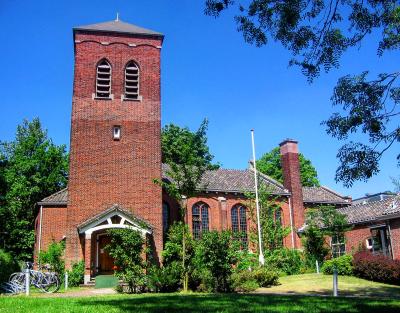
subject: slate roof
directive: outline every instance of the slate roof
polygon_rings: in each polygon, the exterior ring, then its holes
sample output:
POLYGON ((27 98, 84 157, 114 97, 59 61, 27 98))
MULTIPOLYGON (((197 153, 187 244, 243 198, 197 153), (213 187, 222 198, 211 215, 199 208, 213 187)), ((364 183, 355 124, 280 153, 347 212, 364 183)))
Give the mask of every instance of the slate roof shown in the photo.
POLYGON ((347 204, 351 203, 350 198, 343 196, 324 186, 319 187, 303 187, 303 201, 306 203, 310 203, 331 204, 347 204))
POLYGON ((112 20, 114 21, 109 21, 101 23, 86 25, 75 27, 73 28, 74 32, 79 30, 83 31, 104 32, 110 32, 128 34, 135 34, 145 36, 159 37, 163 37, 163 34, 152 30, 147 29, 131 24, 124 22, 120 20, 112 20))
POLYGON ((63 189, 43 199, 39 202, 38 201, 38 205, 66 205, 68 200, 68 189, 66 188, 63 189))
MULTIPOLYGON (((199 186, 198 190, 206 192, 220 192, 237 193, 254 192, 254 173, 252 169, 246 169, 242 170, 234 169, 221 169, 206 172, 203 177, 199 186)), ((326 187, 303 187, 303 192, 304 202, 308 203, 343 204, 348 204, 349 200, 326 187)), ((277 195, 290 195, 290 192, 280 183, 264 174, 260 174, 259 178, 260 182, 265 184, 271 193, 277 195)), ((66 205, 68 200, 68 191, 66 188, 42 200, 38 205, 66 205)), ((170 180, 172 179, 167 175, 167 165, 163 164, 163 179, 170 180)))
POLYGON ((364 203, 360 203, 339 209, 339 211, 347 216, 347 219, 350 224, 355 224, 387 219, 395 216, 400 215, 400 194, 392 197, 381 200, 370 202, 364 203))

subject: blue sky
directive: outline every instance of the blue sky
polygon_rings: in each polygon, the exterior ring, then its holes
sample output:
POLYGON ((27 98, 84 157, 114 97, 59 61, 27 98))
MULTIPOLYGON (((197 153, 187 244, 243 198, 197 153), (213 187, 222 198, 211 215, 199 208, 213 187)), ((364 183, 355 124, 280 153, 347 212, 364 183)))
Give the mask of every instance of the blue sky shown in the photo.
POLYGON ((380 173, 366 183, 358 182, 350 190, 334 182, 334 176, 337 165, 336 152, 342 143, 326 134, 320 123, 334 112, 330 102, 333 88, 338 78, 346 74, 356 74, 368 69, 375 73, 393 70, 393 64, 399 64, 400 58, 398 53, 389 53, 380 58, 376 58, 377 35, 372 35, 359 49, 353 49, 342 58, 340 69, 324 74, 310 86, 297 68, 288 66, 290 54, 274 41, 261 49, 245 44, 233 21, 233 16, 228 12, 217 20, 203 15, 204 0, 164 0, 142 1, 133 0, 95 1, 61 1, 1 0, 0 5, 0 40, 1 44, 0 57, 2 61, 0 133, 0 140, 10 140, 14 137, 16 126, 25 118, 31 119, 38 116, 56 144, 69 144, 73 69, 73 54, 72 27, 111 20, 119 13, 121 20, 164 33, 165 39, 162 51, 162 125, 172 122, 195 130, 205 116, 209 119, 209 144, 216 161, 228 168, 245 168, 251 156, 250 128, 255 128, 256 151, 258 157, 275 147, 285 138, 298 139, 301 152, 312 161, 317 169, 321 183, 341 193, 355 197, 370 193, 394 189, 389 176, 400 176, 395 158, 396 146, 382 158, 380 173))

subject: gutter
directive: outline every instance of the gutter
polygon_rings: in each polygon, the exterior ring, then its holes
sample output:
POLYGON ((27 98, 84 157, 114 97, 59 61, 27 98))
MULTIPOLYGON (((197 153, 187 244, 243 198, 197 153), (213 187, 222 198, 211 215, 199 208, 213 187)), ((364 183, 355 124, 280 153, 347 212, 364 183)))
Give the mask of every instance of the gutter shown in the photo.
POLYGON ((42 226, 43 222, 42 224, 43 211, 43 207, 41 204, 40 209, 40 221, 39 230, 38 247, 38 262, 40 267, 40 260, 39 256, 41 251, 41 247, 42 231, 42 226))
POLYGON ((291 199, 289 195, 288 198, 289 211, 290 219, 291 234, 292 248, 295 249, 294 236, 294 230, 293 223, 292 210, 291 199))

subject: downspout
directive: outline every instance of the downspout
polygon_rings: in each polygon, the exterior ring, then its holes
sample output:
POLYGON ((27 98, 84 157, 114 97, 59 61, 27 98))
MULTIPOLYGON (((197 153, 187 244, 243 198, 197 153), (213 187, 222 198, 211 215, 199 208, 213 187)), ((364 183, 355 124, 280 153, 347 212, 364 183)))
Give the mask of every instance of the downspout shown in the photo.
POLYGON ((292 210, 291 199, 289 195, 288 198, 289 211, 290 221, 291 233, 292 249, 295 249, 294 236, 294 230, 293 223, 292 210))
POLYGON ((40 267, 40 260, 39 256, 41 251, 41 247, 42 231, 42 223, 43 211, 43 207, 41 204, 40 209, 40 218, 39 231, 38 248, 38 262, 40 267))
POLYGON ((389 235, 390 246, 391 254, 392 259, 394 259, 393 247, 392 242, 392 236, 391 232, 390 221, 387 223, 389 235))

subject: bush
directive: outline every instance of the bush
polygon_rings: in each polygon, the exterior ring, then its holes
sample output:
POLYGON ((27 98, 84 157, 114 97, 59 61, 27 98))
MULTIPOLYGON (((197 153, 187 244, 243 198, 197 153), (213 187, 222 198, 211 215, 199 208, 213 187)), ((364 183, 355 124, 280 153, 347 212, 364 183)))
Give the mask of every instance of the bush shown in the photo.
MULTIPOLYGON (((181 269, 174 266, 168 265, 170 266, 159 267, 155 266, 151 267, 147 274, 148 282, 148 287, 151 291, 158 292, 174 292, 178 290, 181 286, 181 282, 180 275, 181 269)), ((180 266, 181 268, 181 264, 175 264, 180 266)))
POLYGON ((14 259, 11 254, 8 253, 1 249, 0 250, 0 283, 8 281, 11 274, 17 271, 19 271, 19 267, 17 263, 14 259))
POLYGON ((233 289, 237 292, 250 292, 255 290, 259 288, 259 285, 252 272, 248 270, 244 270, 242 271, 238 271, 232 274, 231 277, 231 281, 233 289))
POLYGON ((252 274, 255 279, 260 287, 268 287, 278 285, 279 277, 278 273, 273 270, 268 269, 264 267, 260 267, 251 272, 253 273, 252 274))
POLYGON ((41 251, 39 255, 39 263, 42 265, 49 264, 54 271, 60 275, 58 276, 62 279, 64 275, 65 265, 64 259, 63 259, 65 247, 65 241, 60 241, 62 242, 57 243, 53 241, 48 247, 49 248, 45 251, 41 251))
POLYGON ((84 282, 84 274, 85 266, 84 261, 80 261, 78 262, 73 264, 72 267, 71 271, 68 271, 68 285, 72 287, 74 287, 78 286, 84 282))
POLYGON ((345 255, 340 257, 325 261, 321 268, 321 271, 325 274, 330 275, 334 274, 333 273, 334 268, 336 268, 338 272, 339 275, 344 275, 351 276, 353 273, 353 268, 352 261, 353 259, 351 255, 345 255))
POLYGON ((128 292, 136 292, 143 291, 146 284, 145 269, 145 265, 142 258, 144 240, 141 234, 137 231, 130 229, 110 229, 106 232, 111 236, 111 243, 104 248, 109 252, 110 256, 114 258, 114 262, 117 268, 116 272, 116 276, 128 284, 128 292))
POLYGON ((268 287, 279 284, 278 280, 279 276, 277 272, 264 267, 259 267, 251 271, 247 270, 237 271, 231 275, 231 283, 234 290, 238 292, 250 292, 255 290, 260 287, 268 287))
POLYGON ((363 278, 374 281, 395 284, 400 285, 400 260, 392 260, 384 256, 373 255, 369 252, 365 251, 361 251, 356 253, 353 257, 353 269, 354 275, 358 277, 363 278))
POLYGON ((242 250, 238 252, 238 259, 237 270, 250 270, 259 266, 258 254, 251 253, 245 250, 242 250))
POLYGON ((197 243, 195 251, 195 265, 200 277, 205 278, 201 280, 206 289, 218 292, 227 292, 231 290, 230 277, 237 262, 238 242, 232 238, 232 234, 227 231, 220 232, 218 231, 209 231, 211 232, 204 233, 200 241, 197 243))
POLYGON ((266 264, 271 268, 273 268, 284 274, 291 275, 300 274, 305 266, 304 259, 300 251, 292 249, 288 249, 282 248, 284 249, 279 249, 274 251, 267 256, 266 260, 266 264))

